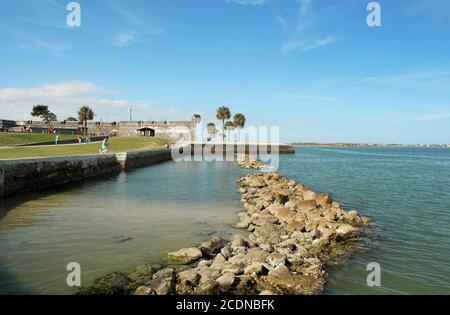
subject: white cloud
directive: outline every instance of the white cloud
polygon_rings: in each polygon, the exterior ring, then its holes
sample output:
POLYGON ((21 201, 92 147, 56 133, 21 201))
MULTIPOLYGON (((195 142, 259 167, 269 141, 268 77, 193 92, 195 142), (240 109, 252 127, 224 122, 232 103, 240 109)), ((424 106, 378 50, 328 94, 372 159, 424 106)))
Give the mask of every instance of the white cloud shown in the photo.
POLYGON ((242 5, 262 5, 268 2, 268 0, 226 0, 226 2, 239 4, 242 5))
POLYGON ((113 41, 113 45, 121 47, 129 45, 134 42, 136 42, 136 32, 134 31, 127 31, 129 32, 121 33, 117 34, 113 41))
POLYGON ((282 50, 286 53, 292 51, 306 52, 315 49, 326 46, 330 44, 334 43, 338 40, 333 36, 329 36, 329 37, 317 39, 297 40, 291 40, 284 42, 282 46, 282 50))
POLYGON ((16 87, 0 89, 0 111, 1 115, 0 119, 21 119, 25 120, 32 119, 30 113, 34 105, 41 104, 48 105, 50 109, 57 115, 59 119, 65 119, 71 116, 75 116, 79 108, 84 105, 91 106, 96 114, 96 120, 120 121, 128 119, 128 109, 130 104, 132 104, 135 119, 145 120, 150 118, 153 120, 164 120, 189 119, 191 113, 184 112, 172 106, 160 106, 148 100, 134 100, 119 98, 114 98, 118 92, 100 87, 94 83, 77 81, 68 81, 66 82, 51 84, 47 84, 26 88, 18 88, 16 87))

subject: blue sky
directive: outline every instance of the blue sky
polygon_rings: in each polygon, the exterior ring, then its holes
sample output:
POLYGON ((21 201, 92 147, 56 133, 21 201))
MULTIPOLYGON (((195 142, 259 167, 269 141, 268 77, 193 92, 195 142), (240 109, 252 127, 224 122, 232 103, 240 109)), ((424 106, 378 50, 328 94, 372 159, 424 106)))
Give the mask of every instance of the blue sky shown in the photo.
POLYGON ((30 0, 16 1, 0 0, 0 117, 28 119, 32 104, 45 103, 61 118, 75 115, 76 109, 85 104, 91 105, 97 114, 96 120, 126 120, 128 104, 133 104, 135 119, 189 119, 193 113, 201 113, 205 122, 215 121, 215 109, 223 104, 229 106, 233 113, 245 113, 248 125, 278 125, 282 141, 433 143, 450 143, 450 0, 399 0, 379 1, 382 9, 382 27, 370 28, 366 23, 368 0, 126 0, 81 0, 81 28, 68 28, 66 22, 68 0, 30 0))

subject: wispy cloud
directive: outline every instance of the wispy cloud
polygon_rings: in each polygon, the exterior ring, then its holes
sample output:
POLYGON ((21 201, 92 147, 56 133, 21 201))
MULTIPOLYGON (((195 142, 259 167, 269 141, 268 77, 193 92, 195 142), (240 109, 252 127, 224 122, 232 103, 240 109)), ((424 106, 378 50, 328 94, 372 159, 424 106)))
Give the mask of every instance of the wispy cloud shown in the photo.
POLYGON ((301 40, 291 40, 284 42, 282 46, 282 50, 286 53, 292 51, 306 52, 317 48, 323 47, 336 42, 338 40, 333 36, 328 36, 330 37, 322 38, 311 39, 301 40))
POLYGON ((429 0, 425 1, 421 0, 412 0, 405 2, 406 6, 405 13, 411 16, 416 16, 428 14, 432 13, 433 14, 437 14, 442 16, 450 14, 450 2, 447 0, 429 0))
POLYGON ((299 52, 303 53, 308 51, 327 46, 337 41, 336 37, 331 35, 323 36, 312 35, 313 31, 311 31, 315 20, 315 14, 313 6, 314 0, 298 0, 298 14, 296 26, 289 38, 282 43, 281 48, 284 53, 293 52, 299 52))
POLYGON ((287 28, 288 26, 288 24, 286 20, 281 16, 276 16, 276 20, 280 23, 283 28, 287 28))
POLYGON ((364 84, 365 83, 401 86, 399 85, 412 86, 418 86, 443 87, 450 88, 450 68, 441 68, 439 69, 431 69, 419 70, 401 74, 378 75, 372 76, 367 77, 352 83, 352 85, 364 84))
POLYGON ((450 112, 446 111, 448 112, 440 112, 426 113, 414 115, 412 115, 409 113, 397 113, 391 117, 390 121, 395 123, 424 122, 422 123, 432 122, 436 122, 442 120, 450 119, 450 112))
POLYGON ((286 93, 279 94, 280 97, 292 99, 307 101, 328 102, 333 102, 339 100, 335 97, 333 97, 318 95, 311 95, 299 94, 287 93, 286 93))
POLYGON ((449 119, 450 117, 450 112, 446 112, 444 113, 438 113, 428 114, 412 117, 413 120, 426 121, 433 121, 445 119, 449 119))
POLYGON ((268 0, 226 0, 226 2, 239 4, 242 5, 262 5, 268 2, 268 0))
POLYGON ((19 49, 28 49, 36 51, 44 52, 52 55, 56 57, 66 57, 68 51, 71 47, 70 43, 62 42, 50 42, 46 41, 36 38, 30 38, 28 43, 19 45, 19 49))
POLYGON ((135 15, 131 13, 122 6, 118 1, 112 0, 105 0, 105 1, 113 11, 125 18, 129 24, 130 24, 138 29, 148 35, 154 35, 162 33, 164 31, 161 29, 154 29, 150 27, 135 15))
POLYGON ((147 100, 133 100, 114 97, 119 95, 119 92, 101 87, 92 82, 72 81, 67 81, 54 84, 47 84, 31 87, 13 87, 0 89, 0 110, 4 119, 30 119, 31 106, 38 104, 43 104, 47 105, 62 119, 75 115, 78 109, 83 105, 87 105, 92 106, 99 120, 101 116, 105 120, 122 120, 126 118, 129 105, 132 104, 136 116, 140 119, 148 119, 150 115, 155 120, 185 119, 190 117, 190 114, 178 109, 173 106, 161 106, 154 102, 147 100))
POLYGON ((127 46, 133 43, 134 42, 136 42, 136 32, 131 30, 131 31, 126 32, 117 34, 113 41, 113 45, 121 47, 127 46))

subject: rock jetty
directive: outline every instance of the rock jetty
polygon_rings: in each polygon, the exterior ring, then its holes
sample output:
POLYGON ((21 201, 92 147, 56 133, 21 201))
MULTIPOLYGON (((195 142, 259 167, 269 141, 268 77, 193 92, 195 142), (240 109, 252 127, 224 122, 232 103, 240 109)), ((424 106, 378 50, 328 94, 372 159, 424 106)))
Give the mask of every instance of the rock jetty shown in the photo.
POLYGON ((253 169, 258 170, 264 167, 264 164, 260 161, 248 154, 236 154, 236 162, 239 167, 243 169, 253 169))
POLYGON ((250 295, 256 294, 269 295, 277 294, 300 295, 309 295, 322 293, 326 280, 325 264, 330 260, 349 252, 347 246, 358 239, 360 232, 360 226, 369 224, 369 219, 360 215, 357 211, 346 211, 327 194, 317 194, 303 185, 274 173, 247 175, 236 181, 240 185, 239 192, 246 211, 239 213, 239 221, 235 227, 246 230, 241 234, 233 235, 228 242, 217 236, 197 247, 184 249, 168 254, 168 258, 176 264, 164 267, 152 265, 139 266, 131 275, 113 273, 99 279, 91 286, 81 289, 79 294, 115 294, 160 295, 176 294, 185 295, 211 295, 215 294, 250 295))

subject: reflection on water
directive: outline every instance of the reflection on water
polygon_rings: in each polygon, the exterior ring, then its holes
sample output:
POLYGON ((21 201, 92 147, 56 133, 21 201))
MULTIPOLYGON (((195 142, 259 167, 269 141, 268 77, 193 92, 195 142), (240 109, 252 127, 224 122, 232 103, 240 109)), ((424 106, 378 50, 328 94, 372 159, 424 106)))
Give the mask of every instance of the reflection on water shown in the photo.
POLYGON ((220 234, 226 237, 233 231, 230 225, 236 221, 236 212, 241 210, 234 182, 241 172, 231 163, 164 163, 100 181, 78 184, 72 189, 59 189, 54 193, 37 193, 19 196, 5 200, 1 206, 3 213, 9 211, 0 223, 0 293, 25 293, 50 294, 73 293, 65 284, 66 264, 73 261, 80 263, 82 268, 82 281, 87 283, 97 277, 111 271, 132 271, 135 266, 145 263, 160 262, 165 259, 166 253, 204 241, 214 234, 220 234))

